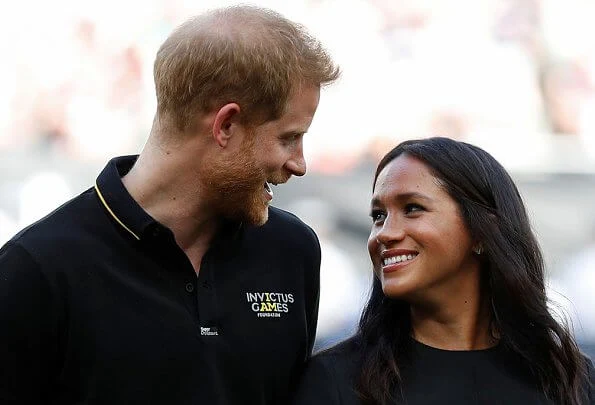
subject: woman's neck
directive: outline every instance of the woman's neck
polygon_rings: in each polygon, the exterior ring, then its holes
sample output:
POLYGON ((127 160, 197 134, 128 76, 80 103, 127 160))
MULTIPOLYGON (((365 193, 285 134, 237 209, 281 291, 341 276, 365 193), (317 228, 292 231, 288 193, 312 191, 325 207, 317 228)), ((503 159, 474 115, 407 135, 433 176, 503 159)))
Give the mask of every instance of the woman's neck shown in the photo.
POLYGON ((474 296, 463 296, 452 294, 450 299, 440 305, 428 306, 411 304, 411 312, 412 338, 426 345, 446 350, 480 350, 495 346, 499 342, 492 328, 492 317, 488 299, 481 300, 481 293, 474 296))

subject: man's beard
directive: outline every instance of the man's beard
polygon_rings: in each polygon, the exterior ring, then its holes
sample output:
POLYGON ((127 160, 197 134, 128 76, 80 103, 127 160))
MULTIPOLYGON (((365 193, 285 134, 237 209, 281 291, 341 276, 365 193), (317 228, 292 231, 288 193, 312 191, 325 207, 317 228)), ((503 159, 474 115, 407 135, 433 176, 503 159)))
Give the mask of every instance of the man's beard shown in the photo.
MULTIPOLYGON (((265 199, 264 190, 264 184, 266 180, 266 173, 256 165, 254 154, 254 139, 247 139, 242 145, 239 151, 227 161, 215 161, 208 170, 206 177, 212 204, 218 214, 228 219, 237 220, 261 227, 268 219, 268 203, 265 199)), ((253 134, 247 136, 252 138, 253 134)))

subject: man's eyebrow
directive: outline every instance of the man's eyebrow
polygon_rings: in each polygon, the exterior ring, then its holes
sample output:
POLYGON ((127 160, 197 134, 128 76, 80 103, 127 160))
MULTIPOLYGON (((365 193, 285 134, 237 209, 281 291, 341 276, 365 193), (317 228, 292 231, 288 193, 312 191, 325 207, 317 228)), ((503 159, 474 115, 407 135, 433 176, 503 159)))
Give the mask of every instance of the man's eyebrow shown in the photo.
POLYGON ((304 135, 307 131, 295 130, 291 130, 284 132, 280 135, 281 137, 298 136, 304 135))

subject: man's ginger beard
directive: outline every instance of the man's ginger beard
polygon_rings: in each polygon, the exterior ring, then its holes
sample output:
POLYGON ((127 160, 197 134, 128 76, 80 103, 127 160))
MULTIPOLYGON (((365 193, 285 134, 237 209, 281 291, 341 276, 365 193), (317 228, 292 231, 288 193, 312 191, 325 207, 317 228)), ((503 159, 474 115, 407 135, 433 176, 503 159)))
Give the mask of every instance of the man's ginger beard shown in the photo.
POLYGON ((225 161, 216 161, 208 168, 205 176, 212 204, 218 214, 226 218, 241 221, 258 226, 263 225, 268 220, 268 206, 264 194, 264 182, 268 179, 265 171, 257 166, 255 156, 255 134, 248 133, 238 152, 225 161))

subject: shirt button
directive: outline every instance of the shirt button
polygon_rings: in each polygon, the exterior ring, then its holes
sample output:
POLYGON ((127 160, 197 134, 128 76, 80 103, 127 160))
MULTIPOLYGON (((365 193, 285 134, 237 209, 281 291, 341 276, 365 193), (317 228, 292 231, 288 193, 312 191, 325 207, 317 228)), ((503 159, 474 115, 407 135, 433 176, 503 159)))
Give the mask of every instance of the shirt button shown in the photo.
POLYGON ((185 285, 185 289, 188 293, 192 293, 194 291, 194 287, 193 283, 189 282, 185 285))

